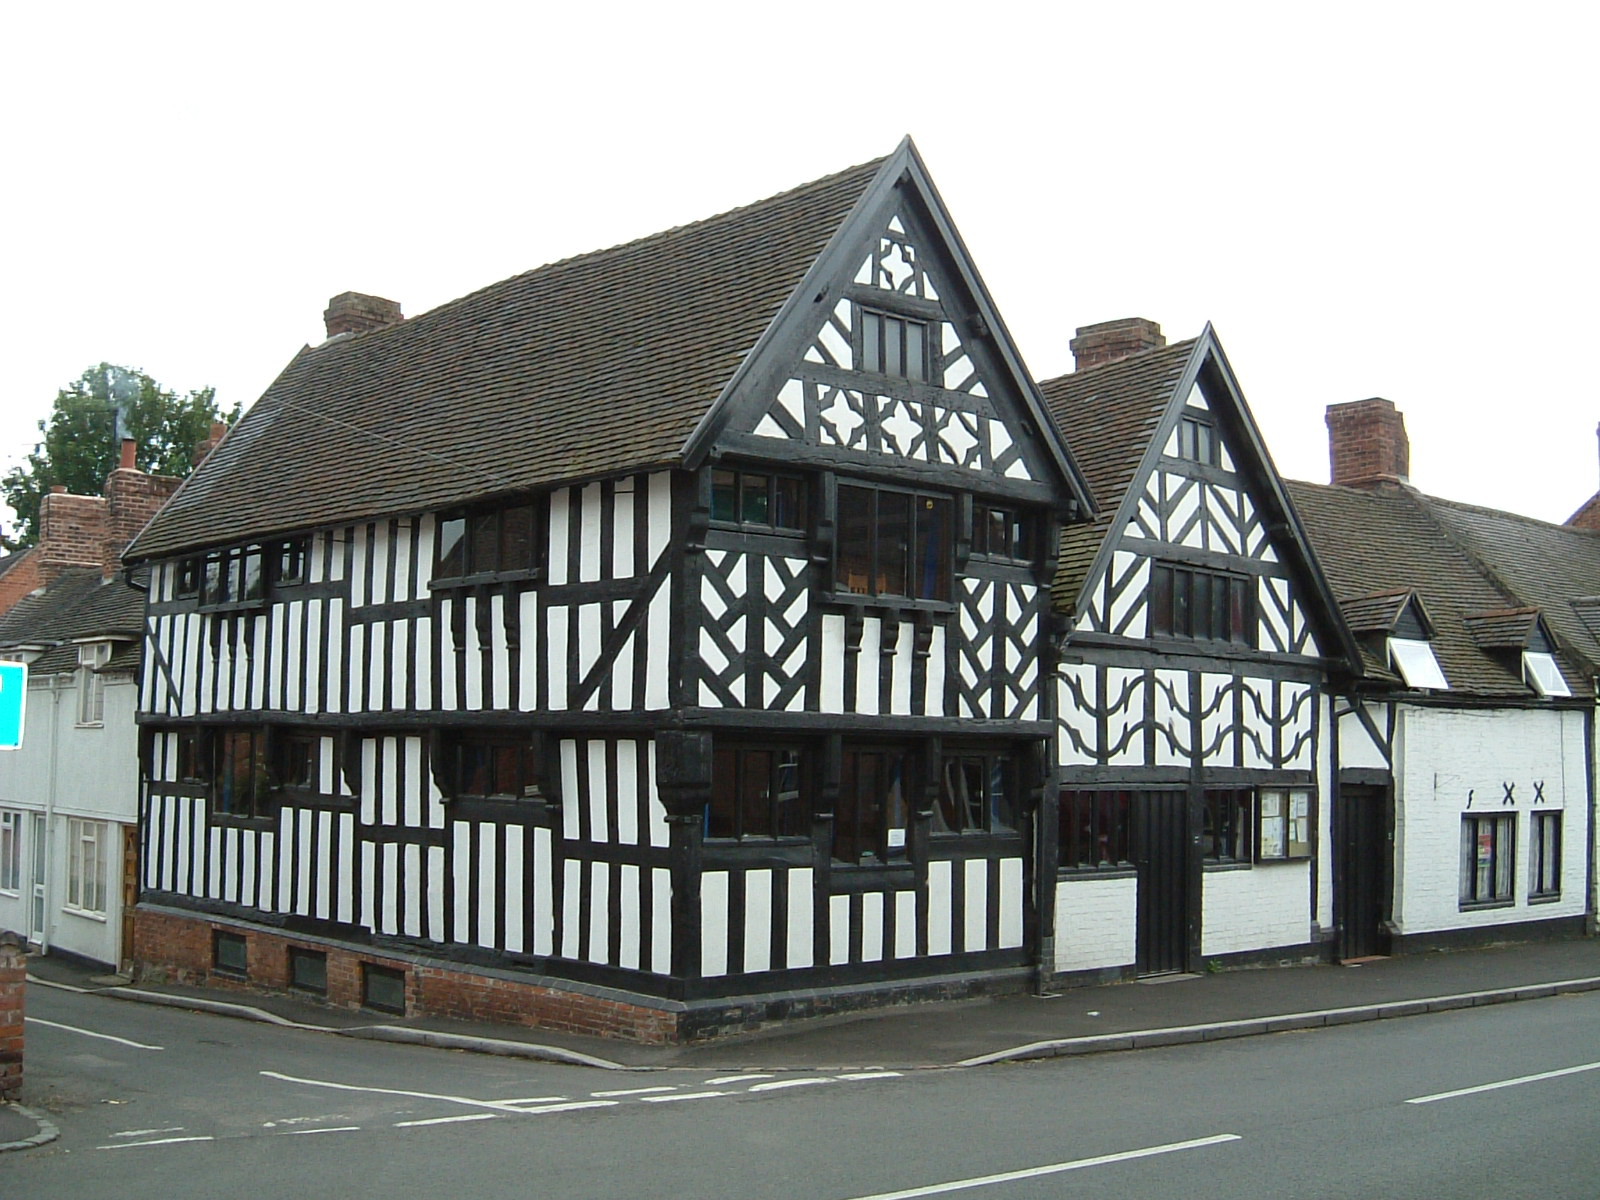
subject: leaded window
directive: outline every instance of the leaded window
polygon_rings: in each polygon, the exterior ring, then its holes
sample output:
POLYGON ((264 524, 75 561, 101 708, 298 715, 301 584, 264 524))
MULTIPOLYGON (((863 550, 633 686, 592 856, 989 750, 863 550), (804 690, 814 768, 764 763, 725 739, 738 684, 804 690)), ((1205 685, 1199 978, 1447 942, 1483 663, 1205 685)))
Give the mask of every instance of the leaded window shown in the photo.
POLYGON ((1215 641, 1254 646, 1257 638, 1255 581, 1249 577, 1177 565, 1157 563, 1151 569, 1150 598, 1150 631, 1153 636, 1215 641))
POLYGON ((718 839, 762 839, 809 836, 811 827, 809 809, 806 803, 803 778, 804 757, 800 747, 793 745, 731 745, 717 745, 713 758, 711 800, 706 813, 705 836, 718 839))
POLYGON ((859 595, 948 601, 951 593, 953 522, 954 501, 948 496, 845 484, 838 486, 838 523, 835 581, 837 591, 859 595))

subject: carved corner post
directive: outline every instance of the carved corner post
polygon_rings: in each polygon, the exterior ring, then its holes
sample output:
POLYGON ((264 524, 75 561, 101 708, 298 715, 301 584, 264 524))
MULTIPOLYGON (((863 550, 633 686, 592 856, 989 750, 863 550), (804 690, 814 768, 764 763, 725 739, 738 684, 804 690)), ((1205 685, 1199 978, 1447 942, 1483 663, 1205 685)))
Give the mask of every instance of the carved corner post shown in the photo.
POLYGON ((672 975, 681 981, 699 978, 701 963, 701 904, 702 832, 705 810, 710 801, 713 749, 710 732, 662 729, 656 736, 657 790, 667 814, 669 829, 669 856, 672 881, 672 975))

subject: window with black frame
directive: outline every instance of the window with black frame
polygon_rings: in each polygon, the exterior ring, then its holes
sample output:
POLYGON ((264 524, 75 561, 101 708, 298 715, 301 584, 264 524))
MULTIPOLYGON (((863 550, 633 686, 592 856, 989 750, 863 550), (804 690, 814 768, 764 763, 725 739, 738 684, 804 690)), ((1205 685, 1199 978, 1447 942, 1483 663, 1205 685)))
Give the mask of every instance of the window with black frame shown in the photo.
POLYGON ((905 858, 911 805, 915 787, 915 753, 900 748, 847 748, 842 756, 840 794, 834 822, 833 858, 841 863, 863 865, 879 864, 905 858))
POLYGON ((807 513, 805 480, 797 476, 745 469, 717 468, 712 471, 711 521, 721 524, 729 524, 764 532, 798 533, 805 531, 807 513))
POLYGON ((803 776, 804 756, 801 748, 794 745, 730 745, 718 745, 713 756, 712 795, 706 811, 705 836, 714 839, 769 839, 810 836, 811 815, 805 801, 803 776))
POLYGON ((1205 790, 1203 800, 1202 860, 1209 863, 1234 863, 1247 864, 1252 861, 1252 839, 1254 831, 1254 790, 1247 788, 1205 790))
POLYGON ((543 765, 539 739, 532 735, 509 732, 460 733, 447 740, 444 750, 452 796, 459 798, 507 800, 544 800, 543 765))
POLYGON ((1001 753, 962 753, 945 755, 942 761, 939 795, 933 814, 932 833, 964 833, 1009 830, 1016 827, 1016 798, 1010 757, 1001 753))
POLYGON ((1030 535, 1030 523, 1023 513, 1013 507, 977 502, 973 504, 972 554, 994 559, 1025 562, 1032 558, 1032 539, 1030 535))
POLYGON ((898 597, 917 600, 949 601, 951 591, 953 523, 954 504, 951 497, 841 483, 837 489, 838 507, 835 585, 838 592, 875 597, 898 597))
POLYGON ((1121 790, 1084 790, 1072 789, 1061 792, 1059 814, 1060 869, 1069 870, 1109 870, 1129 868, 1132 864, 1132 814, 1134 793, 1121 790))
POLYGON ((1561 892, 1562 812, 1558 810, 1534 811, 1530 816, 1531 830, 1530 864, 1531 874, 1529 895, 1531 899, 1548 900, 1558 898, 1561 892))
POLYGON ((438 524, 436 580, 451 580, 498 576, 517 577, 526 576, 538 566, 536 505, 530 500, 493 508, 485 508, 441 518, 438 524))
POLYGON ((1514 875, 1516 830, 1516 814, 1509 813, 1490 815, 1467 814, 1462 817, 1460 886, 1459 901, 1461 907, 1504 905, 1514 903, 1514 875))
POLYGON ((861 331, 860 354, 857 366, 859 370, 917 381, 928 379, 928 324, 923 321, 862 308, 859 312, 861 331))
POLYGON ((273 785, 271 775, 267 731, 256 727, 218 729, 215 734, 216 767, 213 778, 211 803, 213 815, 246 819, 261 819, 272 815, 273 785))
POLYGON ((1217 465, 1219 458, 1216 434, 1211 424, 1196 417, 1185 416, 1180 419, 1178 427, 1178 457, 1208 465, 1217 465))
POLYGON ((1255 584, 1253 578, 1183 566, 1157 563, 1151 569, 1149 600, 1151 636, 1228 642, 1253 647, 1257 639, 1255 584))

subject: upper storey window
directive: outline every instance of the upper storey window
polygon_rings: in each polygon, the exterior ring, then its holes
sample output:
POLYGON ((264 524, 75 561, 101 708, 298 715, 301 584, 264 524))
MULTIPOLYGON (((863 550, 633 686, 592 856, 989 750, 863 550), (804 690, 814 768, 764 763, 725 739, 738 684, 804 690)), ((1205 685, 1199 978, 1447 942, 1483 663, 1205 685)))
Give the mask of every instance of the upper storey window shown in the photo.
POLYGON ((1253 580, 1247 577, 1166 564, 1152 566, 1150 600, 1150 632, 1154 636, 1216 641, 1255 646, 1257 637, 1257 622, 1253 580))
POLYGON ((214 550, 202 556, 181 560, 176 567, 175 593, 178 598, 197 597, 202 608, 227 609, 255 607, 264 603, 273 589, 304 583, 309 546, 308 538, 299 537, 282 540, 214 550))
POLYGON ((536 539, 537 525, 535 507, 531 500, 499 507, 482 509, 443 518, 439 521, 437 579, 460 579, 489 576, 525 576, 537 566, 536 539))
POLYGON ((860 312, 861 335, 860 358, 858 364, 859 370, 924 382, 928 377, 928 327, 926 322, 863 308, 860 312))
POLYGON ((1185 416, 1180 419, 1178 430, 1178 454, 1180 458, 1209 465, 1218 465, 1218 445, 1214 428, 1209 422, 1193 417, 1185 416))
POLYGON ((900 597, 917 600, 948 601, 951 595, 953 504, 951 497, 873 487, 841 484, 838 488, 838 534, 835 586, 838 592, 869 596, 900 597))
POLYGON ((798 477, 764 472, 718 468, 712 471, 711 520, 721 523, 734 524, 755 530, 804 531, 806 524, 806 482, 798 477))
POLYGON ((972 553, 998 559, 1029 561, 1033 555, 1028 520, 1016 508, 991 505, 979 502, 973 505, 972 553))

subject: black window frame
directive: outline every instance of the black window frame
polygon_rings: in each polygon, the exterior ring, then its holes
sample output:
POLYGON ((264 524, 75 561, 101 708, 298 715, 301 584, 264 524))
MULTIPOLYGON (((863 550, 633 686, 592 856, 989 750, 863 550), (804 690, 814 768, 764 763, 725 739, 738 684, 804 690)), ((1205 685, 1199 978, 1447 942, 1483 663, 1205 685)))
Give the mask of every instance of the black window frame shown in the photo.
POLYGON ((286 730, 273 735, 272 750, 277 786, 283 791, 309 793, 320 792, 323 740, 320 734, 299 730, 286 730))
POLYGON ((940 759, 938 787, 932 811, 931 835, 956 837, 983 834, 1016 832, 1020 824, 1019 774, 1017 757, 1004 748, 963 747, 946 744, 940 759), (979 795, 974 799, 971 783, 975 777, 979 782, 979 795), (998 797, 994 787, 997 776, 1001 784, 998 797), (959 783, 959 794, 952 794, 952 788, 959 783), (969 768, 976 768, 976 775, 969 773, 969 768))
POLYGON ((808 529, 810 505, 810 486, 806 477, 796 473, 721 464, 710 467, 711 478, 710 521, 712 525, 723 528, 733 528, 777 535, 803 535, 808 529), (766 509, 768 516, 777 515, 784 506, 780 495, 785 485, 793 486, 792 495, 797 509, 796 520, 792 522, 753 519, 746 515, 746 498, 755 480, 763 480, 766 509), (719 514, 719 476, 730 476, 731 492, 731 514, 719 514))
POLYGON ((852 481, 838 481, 835 491, 836 509, 833 582, 835 595, 873 600, 886 599, 901 603, 950 604, 954 593, 956 498, 946 493, 852 481), (942 506, 944 517, 938 537, 938 556, 931 588, 927 586, 927 563, 917 570, 923 538, 920 533, 919 513, 942 510, 933 506, 942 506), (907 504, 907 537, 886 552, 882 536, 885 527, 882 515, 883 497, 905 497, 907 504), (862 524, 868 534, 865 553, 847 548, 846 492, 858 492, 870 498, 862 524), (890 558, 897 550, 903 555, 906 591, 898 591, 889 586, 890 558), (850 583, 857 575, 847 574, 846 555, 867 560, 865 573, 858 576, 866 583, 866 591, 850 583))
POLYGON ((915 383, 930 383, 932 374, 934 322, 925 318, 860 304, 856 311, 858 332, 855 341, 855 370, 915 383), (912 352, 907 330, 917 329, 918 352, 912 352), (889 336, 891 329, 897 332, 895 339, 889 336))
POLYGON ((1137 792, 1129 789, 1068 787, 1060 790, 1058 806, 1058 869, 1072 872, 1128 871, 1134 868, 1134 816, 1137 792), (1085 860, 1085 846, 1107 851, 1085 860))
POLYGON ((1517 819, 1514 812, 1469 812, 1462 815, 1461 859, 1458 899, 1460 909, 1465 910, 1510 906, 1515 904, 1517 819), (1487 888, 1483 887, 1483 836, 1489 834, 1487 888))
POLYGON ((1148 596, 1149 630, 1150 637, 1253 648, 1259 645, 1259 621, 1256 577, 1247 574, 1215 570, 1182 563, 1152 562, 1148 596), (1227 627, 1219 633, 1218 629, 1223 623, 1227 627))
POLYGON ((1529 901, 1551 901, 1559 899, 1561 895, 1563 840, 1563 809, 1544 809, 1530 812, 1529 901))
POLYGON ((972 509, 971 555, 995 561, 1030 564, 1036 558, 1034 530, 1037 524, 1032 514, 1015 505, 992 503, 975 499, 972 509), (993 535, 997 527, 994 520, 1000 517, 1000 526, 1006 530, 998 546, 993 535))
POLYGON ((254 725, 218 726, 211 733, 211 768, 209 808, 213 820, 255 823, 272 820, 276 816, 280 794, 274 777, 270 729, 254 725), (242 764, 249 772, 249 782, 242 795, 236 795, 234 789, 240 778, 236 745, 246 738, 249 743, 242 747, 246 755, 242 764))
POLYGON ((546 804, 550 798, 551 748, 542 733, 513 729, 453 730, 443 738, 439 750, 445 757, 444 771, 438 773, 442 791, 452 800, 483 801, 501 804, 546 804), (504 757, 506 751, 516 752, 510 761, 504 757))
POLYGON ((1204 865, 1249 865, 1254 862, 1256 789, 1248 787, 1213 787, 1202 790, 1201 860, 1204 865))
POLYGON ((1176 431, 1178 436, 1177 458, 1210 466, 1220 466, 1220 446, 1215 423, 1197 415, 1186 413, 1180 416, 1176 431))
POLYGON ((782 741, 717 739, 712 750, 711 798, 706 805, 702 829, 706 840, 721 843, 770 843, 809 839, 812 833, 811 776, 813 755, 804 743, 782 741), (760 763, 761 756, 770 756, 765 764, 760 763))
POLYGON ((879 867, 905 863, 909 850, 911 822, 917 807, 925 750, 917 744, 860 743, 843 746, 840 759, 840 789, 834 816, 830 853, 836 868, 879 867), (898 796, 890 782, 892 770, 879 770, 880 786, 870 790, 863 776, 863 764, 869 758, 888 768, 892 759, 899 769, 898 796), (840 853, 844 849, 854 850, 853 854, 840 853))
POLYGON ((545 496, 523 496, 511 501, 452 510, 440 514, 436 524, 432 586, 457 586, 484 582, 533 580, 541 574, 544 563, 543 547, 547 540, 547 506, 545 496), (506 534, 508 515, 526 513, 527 555, 512 554, 506 534), (484 539, 492 528, 493 555, 485 554, 484 539), (460 526, 459 532, 447 542, 447 527, 460 526))

